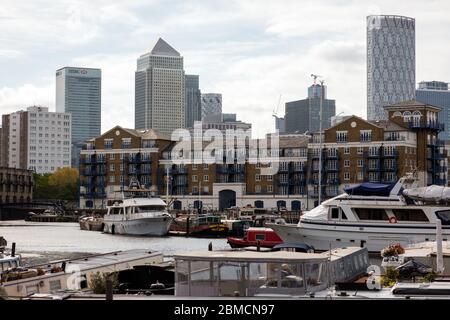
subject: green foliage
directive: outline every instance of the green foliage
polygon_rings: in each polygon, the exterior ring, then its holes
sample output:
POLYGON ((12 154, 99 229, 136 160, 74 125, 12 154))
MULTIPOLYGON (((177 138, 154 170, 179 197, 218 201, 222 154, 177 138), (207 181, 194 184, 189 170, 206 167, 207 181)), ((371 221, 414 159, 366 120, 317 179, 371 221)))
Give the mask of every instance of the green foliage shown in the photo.
POLYGON ((397 281, 399 280, 400 276, 399 271, 394 269, 395 268, 387 268, 386 273, 385 275, 381 277, 381 285, 384 287, 390 287, 394 286, 397 281))
POLYGON ((35 187, 34 188, 34 199, 48 199, 71 200, 76 200, 78 195, 79 185, 79 179, 78 170, 73 168, 60 168, 52 174, 34 174, 35 187))
POLYGON ((436 279, 437 275, 437 273, 433 271, 430 272, 423 277, 424 282, 432 282, 436 279))
POLYGON ((89 288, 96 294, 105 294, 106 292, 106 282, 108 278, 112 280, 112 283, 113 289, 118 287, 118 274, 116 273, 105 273, 95 272, 91 277, 89 283, 89 288))

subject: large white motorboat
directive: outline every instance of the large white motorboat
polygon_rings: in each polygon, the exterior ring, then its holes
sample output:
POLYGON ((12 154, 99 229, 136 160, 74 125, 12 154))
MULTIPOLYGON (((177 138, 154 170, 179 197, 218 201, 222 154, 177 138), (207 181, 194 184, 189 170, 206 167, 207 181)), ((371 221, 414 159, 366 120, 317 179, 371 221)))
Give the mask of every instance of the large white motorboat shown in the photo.
POLYGON ((114 202, 113 205, 107 207, 108 211, 103 220, 104 226, 103 230, 105 233, 131 235, 148 236, 163 236, 167 234, 173 217, 168 213, 166 203, 158 197, 145 197, 146 193, 142 193, 136 196, 135 190, 133 197, 114 202))
POLYGON ((366 246, 370 252, 379 252, 384 248, 394 243, 399 243, 404 246, 426 241, 434 241, 436 237, 436 222, 439 218, 442 223, 442 232, 443 240, 450 239, 450 208, 447 203, 450 202, 448 198, 436 196, 436 192, 445 195, 448 188, 435 186, 423 188, 416 188, 414 179, 409 176, 401 178, 396 184, 363 183, 355 187, 345 189, 345 193, 324 202, 320 205, 302 215, 298 224, 270 224, 269 227, 276 231, 285 242, 302 242, 311 245, 318 251, 331 250, 329 248, 353 246, 366 246))

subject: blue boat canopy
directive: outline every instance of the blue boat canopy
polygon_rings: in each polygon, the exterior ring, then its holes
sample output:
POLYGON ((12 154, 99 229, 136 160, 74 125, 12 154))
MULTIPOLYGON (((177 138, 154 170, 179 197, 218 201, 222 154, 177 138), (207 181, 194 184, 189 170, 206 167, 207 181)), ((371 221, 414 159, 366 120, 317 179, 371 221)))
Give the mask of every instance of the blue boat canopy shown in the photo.
POLYGON ((345 188, 344 190, 347 194, 351 195, 368 196, 389 196, 391 192, 395 185, 395 183, 389 184, 372 183, 368 182, 364 182, 364 183, 354 187, 345 188))
POLYGON ((300 252, 314 252, 314 247, 311 246, 305 243, 283 243, 281 244, 275 245, 272 249, 272 251, 278 251, 284 249, 295 249, 295 251, 300 252))

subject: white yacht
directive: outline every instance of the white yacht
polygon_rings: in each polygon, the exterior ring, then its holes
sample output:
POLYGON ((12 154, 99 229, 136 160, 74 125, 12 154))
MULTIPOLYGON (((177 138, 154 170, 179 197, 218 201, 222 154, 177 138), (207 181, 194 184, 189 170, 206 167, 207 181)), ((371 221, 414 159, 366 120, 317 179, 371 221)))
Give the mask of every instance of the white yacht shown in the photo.
POLYGON ((111 206, 107 207, 108 211, 103 220, 104 226, 103 230, 105 233, 131 235, 148 236, 163 236, 168 233, 172 218, 167 209, 166 203, 161 199, 157 197, 143 197, 138 197, 125 199, 120 202, 116 202, 111 206))
POLYGON ((285 242, 302 242, 311 245, 318 251, 330 250, 330 247, 366 246, 370 252, 379 252, 384 248, 393 243, 399 243, 404 246, 426 241, 434 241, 436 237, 436 222, 439 218, 442 223, 442 232, 443 240, 450 239, 450 208, 447 203, 449 198, 436 196, 436 188, 444 195, 449 188, 434 186, 423 188, 414 188, 415 181, 408 177, 403 177, 395 184, 386 184, 364 183, 355 187, 347 188, 343 194, 323 202, 322 204, 302 215, 298 224, 270 224, 269 227, 276 231, 285 242))

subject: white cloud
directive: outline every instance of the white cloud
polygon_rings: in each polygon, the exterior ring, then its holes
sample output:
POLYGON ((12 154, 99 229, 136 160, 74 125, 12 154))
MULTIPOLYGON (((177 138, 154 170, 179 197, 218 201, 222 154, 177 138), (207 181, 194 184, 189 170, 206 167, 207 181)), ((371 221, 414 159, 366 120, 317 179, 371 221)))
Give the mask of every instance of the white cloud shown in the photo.
POLYGON ((51 110, 54 110, 55 89, 54 85, 36 86, 32 84, 25 84, 17 88, 4 87, 0 88, 0 109, 3 114, 11 113, 20 110, 25 110, 28 106, 39 105, 47 107, 51 110))
POLYGON ((136 0, 132 1, 110 0, 63 0, 56 2, 48 0, 27 1, 3 0, 0 9, 0 28, 2 32, 0 47, 0 67, 14 69, 15 84, 11 84, 7 71, 0 76, 0 108, 4 114, 33 103, 54 106, 54 79, 46 77, 62 64, 101 68, 103 73, 102 98, 102 131, 118 124, 129 127, 134 127, 134 73, 138 56, 150 49, 159 36, 169 41, 185 58, 185 69, 187 73, 199 74, 202 92, 223 92, 224 111, 238 113, 238 118, 253 123, 255 131, 260 135, 274 128, 272 113, 279 96, 283 95, 278 114, 283 115, 285 101, 305 98, 307 88, 311 83, 310 73, 322 74, 328 86, 328 97, 336 99, 337 111, 365 116, 366 108, 365 17, 370 14, 398 14, 416 17, 417 80, 450 80, 448 76, 450 48, 445 41, 450 38, 449 1, 395 1, 383 0, 368 2, 353 0, 286 0, 282 2, 270 0, 225 1, 181 1, 161 2, 157 0, 136 0), (34 64, 32 70, 22 67, 23 61, 34 64))

